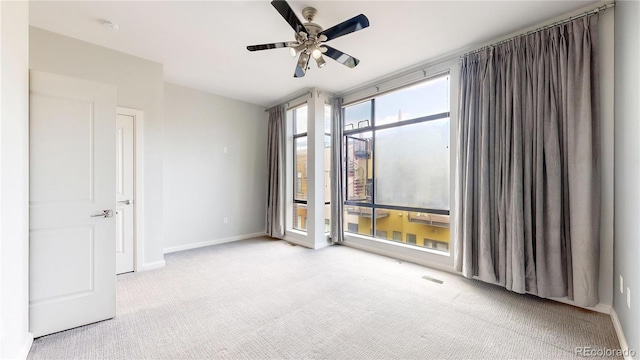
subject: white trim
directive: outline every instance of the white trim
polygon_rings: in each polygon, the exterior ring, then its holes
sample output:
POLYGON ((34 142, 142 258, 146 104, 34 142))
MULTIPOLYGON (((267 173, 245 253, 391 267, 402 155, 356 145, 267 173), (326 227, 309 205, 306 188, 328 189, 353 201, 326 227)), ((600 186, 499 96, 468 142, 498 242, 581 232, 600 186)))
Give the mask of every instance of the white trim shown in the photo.
MULTIPOLYGON (((581 308, 605 314, 610 314, 612 309, 613 308, 609 305, 600 303, 592 307, 581 306, 577 304, 572 300, 570 300, 566 297, 562 298, 554 298, 550 297, 549 300, 553 300, 562 303, 581 308)), ((536 294, 532 294, 532 295, 537 296, 536 294)))
POLYGON ((153 262, 147 263, 146 263, 142 265, 140 270, 136 270, 139 271, 147 271, 161 268, 166 266, 165 260, 161 260, 153 262))
POLYGON ((630 355, 629 348, 623 329, 616 311, 612 306, 611 308, 610 315, 617 335, 620 343, 620 349, 623 351, 625 360, 632 360, 632 357, 630 355))
POLYGON ((134 211, 134 271, 141 271, 148 270, 144 260, 144 207, 145 203, 144 198, 144 114, 142 110, 127 108, 118 106, 116 110, 116 114, 131 116, 134 120, 134 201, 133 205, 134 211))
POLYGON ((33 333, 29 332, 26 337, 23 345, 21 350, 20 351, 17 355, 16 359, 19 360, 23 360, 27 359, 27 358, 32 346, 34 338, 33 333))
MULTIPOLYGON (((419 257, 388 250, 381 246, 377 242, 373 240, 369 242, 357 242, 352 240, 358 239, 350 235, 351 239, 347 238, 340 244, 360 250, 373 253, 380 255, 413 263, 434 269, 458 275, 462 275, 455 271, 452 266, 445 264, 435 262, 419 257)), ((401 244, 391 244, 388 246, 401 246, 401 244)), ((416 254, 420 253, 418 249, 410 249, 416 252, 416 254)))
MULTIPOLYGON (((299 230, 295 229, 287 229, 284 236, 283 240, 301 246, 312 249, 314 248, 313 240, 310 240, 308 234, 304 231, 299 230)), ((291 217, 287 215, 287 219, 290 219, 291 217)), ((288 205, 292 205, 292 203, 288 203, 288 205)), ((291 209, 291 206, 288 207, 291 209)))
POLYGON ((305 247, 310 249, 314 249, 313 244, 309 244, 309 243, 303 240, 298 238, 292 237, 285 235, 284 239, 283 240, 288 242, 294 244, 305 247))
POLYGON ((172 246, 164 248, 164 254, 193 249, 214 245, 249 239, 253 238, 266 236, 265 232, 260 232, 258 233, 247 234, 243 235, 230 237, 217 239, 195 243, 193 243, 182 245, 172 246))

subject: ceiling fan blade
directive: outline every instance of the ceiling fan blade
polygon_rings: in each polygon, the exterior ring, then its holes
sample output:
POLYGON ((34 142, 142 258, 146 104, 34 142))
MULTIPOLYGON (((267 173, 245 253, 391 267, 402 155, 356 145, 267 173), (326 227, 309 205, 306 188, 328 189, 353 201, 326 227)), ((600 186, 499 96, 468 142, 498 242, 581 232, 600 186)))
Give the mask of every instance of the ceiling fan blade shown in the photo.
POLYGON ((308 69, 308 64, 311 57, 309 55, 305 64, 304 67, 296 66, 294 77, 297 78, 304 77, 306 73, 307 67, 308 69))
POLYGON ((301 32, 308 33, 305 27, 304 27, 287 2, 282 0, 273 0, 271 3, 274 8, 278 11, 294 30, 297 35, 301 32))
POLYGON ((277 43, 263 44, 247 46, 247 50, 252 51, 256 51, 272 49, 281 48, 290 46, 291 42, 279 42, 277 43))
POLYGON ((362 14, 354 17, 319 33, 319 35, 325 35, 328 41, 339 37, 356 31, 361 30, 369 26, 369 22, 366 16, 362 14))
POLYGON ((350 68, 353 68, 358 65, 360 61, 358 59, 351 56, 341 51, 326 45, 327 44, 322 45, 328 49, 324 54, 325 55, 350 68))

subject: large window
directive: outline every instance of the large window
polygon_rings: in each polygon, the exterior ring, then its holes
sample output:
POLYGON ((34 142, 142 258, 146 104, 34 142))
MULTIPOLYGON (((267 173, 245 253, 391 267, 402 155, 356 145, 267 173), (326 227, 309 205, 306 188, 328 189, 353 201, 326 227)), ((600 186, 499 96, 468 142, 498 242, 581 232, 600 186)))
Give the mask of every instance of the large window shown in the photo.
MULTIPOLYGON (((293 185, 293 228, 298 230, 307 231, 308 174, 307 168, 308 164, 308 134, 307 130, 308 122, 308 106, 304 105, 292 110, 291 116, 293 123, 293 163, 294 174, 293 185)), ((330 132, 331 124, 331 105, 325 103, 324 112, 324 164, 323 168, 324 176, 324 199, 325 203, 324 208, 324 231, 329 233, 330 227, 330 182, 331 136, 330 132)))
POLYGON ((292 110, 293 128, 293 159, 294 163, 293 170, 294 175, 293 188, 293 228, 299 230, 306 231, 307 227, 307 152, 308 148, 307 125, 307 106, 305 105, 292 110))
POLYGON ((330 207, 331 193, 331 172, 330 174, 331 166, 331 114, 332 108, 330 104, 325 104, 324 107, 324 168, 324 198, 325 202, 324 209, 325 227, 324 229, 325 233, 330 232, 330 227, 331 211, 330 207))
POLYGON ((345 179, 345 222, 347 231, 445 252, 449 251, 450 138, 449 117, 449 75, 445 74, 414 85, 381 95, 366 101, 344 107, 345 179))

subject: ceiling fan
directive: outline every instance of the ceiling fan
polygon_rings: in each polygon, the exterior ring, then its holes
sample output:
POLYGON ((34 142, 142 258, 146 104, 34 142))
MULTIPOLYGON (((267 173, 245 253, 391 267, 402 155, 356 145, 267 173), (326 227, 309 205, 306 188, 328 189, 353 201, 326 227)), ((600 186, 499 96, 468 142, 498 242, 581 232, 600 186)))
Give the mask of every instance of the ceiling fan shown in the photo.
POLYGON ((322 55, 325 55, 348 67, 352 68, 358 65, 359 60, 341 51, 329 46, 324 43, 339 37, 369 27, 369 22, 366 16, 361 14, 325 30, 320 26, 312 22, 317 13, 316 8, 306 7, 302 10, 302 15, 308 21, 303 25, 285 0, 273 0, 271 4, 289 24, 295 30, 295 41, 246 46, 249 51, 253 51, 273 49, 288 47, 293 58, 299 55, 294 77, 304 77, 311 57, 316 61, 318 67, 322 68, 326 63, 322 55))

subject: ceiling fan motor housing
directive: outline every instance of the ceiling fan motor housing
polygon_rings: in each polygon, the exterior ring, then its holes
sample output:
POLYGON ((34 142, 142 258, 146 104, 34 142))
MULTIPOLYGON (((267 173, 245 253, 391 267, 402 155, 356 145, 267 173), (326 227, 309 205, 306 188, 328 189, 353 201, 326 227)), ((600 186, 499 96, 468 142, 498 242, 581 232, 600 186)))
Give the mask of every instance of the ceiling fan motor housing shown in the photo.
POLYGON ((302 14, 305 20, 306 20, 310 23, 312 22, 317 14, 317 10, 315 8, 311 7, 306 7, 302 10, 302 14))
POLYGON ((308 34, 300 33, 295 35, 296 39, 298 43, 305 43, 310 46, 317 42, 318 38, 318 34, 322 32, 323 28, 319 25, 312 22, 317 14, 317 10, 312 7, 306 7, 302 10, 302 14, 307 23, 302 24, 305 28, 308 34))

